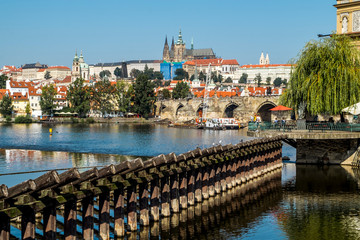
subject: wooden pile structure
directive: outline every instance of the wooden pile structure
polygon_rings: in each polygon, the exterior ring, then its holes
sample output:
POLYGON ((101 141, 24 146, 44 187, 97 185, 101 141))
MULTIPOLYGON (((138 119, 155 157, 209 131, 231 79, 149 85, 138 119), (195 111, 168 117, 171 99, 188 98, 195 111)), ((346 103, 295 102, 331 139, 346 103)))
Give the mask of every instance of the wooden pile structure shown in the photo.
POLYGON ((33 239, 37 238, 52 239, 62 238, 69 239, 93 239, 95 233, 101 239, 109 239, 111 230, 115 237, 124 237, 127 231, 138 231, 138 225, 147 226, 153 221, 158 221, 162 218, 170 217, 174 213, 221 193, 275 170, 282 167, 282 137, 258 139, 233 145, 217 146, 205 149, 197 149, 178 155, 172 153, 155 157, 145 161, 138 159, 123 162, 117 165, 110 165, 101 169, 94 168, 82 173, 75 168, 59 174, 55 171, 51 171, 33 180, 28 180, 10 188, 4 185, 0 186, 0 239, 9 239, 13 236, 10 231, 10 224, 15 218, 20 220, 21 239, 33 239), (110 218, 114 223, 114 227, 110 227, 110 218), (63 235, 58 232, 60 225, 63 235), (98 229, 94 228, 94 223, 98 224, 98 229), (42 230, 42 235, 38 232, 36 228, 42 230), (82 226, 79 233, 77 226, 82 226), (93 207, 98 205, 98 210, 93 207))

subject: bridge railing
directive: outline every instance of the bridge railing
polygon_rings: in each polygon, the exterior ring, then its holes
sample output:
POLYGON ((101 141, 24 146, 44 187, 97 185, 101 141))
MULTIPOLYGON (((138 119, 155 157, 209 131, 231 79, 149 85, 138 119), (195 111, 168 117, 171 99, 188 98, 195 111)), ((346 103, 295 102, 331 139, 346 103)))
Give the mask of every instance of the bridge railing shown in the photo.
POLYGON ((308 130, 309 132, 314 131, 323 131, 321 132, 330 131, 343 131, 356 132, 360 132, 360 124, 350 123, 342 123, 320 122, 307 122, 305 126, 305 128, 298 129, 298 127, 295 122, 287 122, 283 123, 279 121, 279 123, 265 122, 258 123, 256 122, 249 122, 248 125, 248 130, 251 131, 255 131, 259 130, 263 131, 270 130, 286 131, 299 130, 308 130))
POLYGON ((17 238, 12 231, 16 228, 20 229, 22 239, 93 239, 95 234, 100 239, 110 239, 110 230, 116 238, 126 236, 126 231, 135 232, 139 229, 138 225, 149 226, 150 221, 158 221, 163 217, 168 217, 179 211, 234 187, 256 178, 281 167, 282 141, 285 137, 272 138, 258 139, 240 143, 235 145, 217 146, 205 149, 198 148, 192 151, 177 155, 173 153, 158 156, 145 161, 138 159, 122 162, 117 165, 110 165, 100 169, 94 168, 82 173, 74 168, 60 174, 55 171, 51 171, 33 180, 29 180, 9 188, 4 185, 0 185, 0 239, 17 238), (93 227, 96 222, 98 227, 93 227))

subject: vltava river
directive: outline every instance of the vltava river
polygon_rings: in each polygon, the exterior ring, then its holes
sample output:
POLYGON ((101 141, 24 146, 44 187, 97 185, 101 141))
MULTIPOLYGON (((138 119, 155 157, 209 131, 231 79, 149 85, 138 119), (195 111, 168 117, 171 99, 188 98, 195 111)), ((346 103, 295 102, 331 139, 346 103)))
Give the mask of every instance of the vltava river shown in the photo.
MULTIPOLYGON (((360 217, 359 170, 345 169, 339 166, 297 166, 293 163, 285 163, 281 175, 273 180, 271 189, 262 197, 258 199, 252 197, 257 195, 257 188, 244 196, 233 198, 228 202, 221 200, 216 207, 209 207, 204 203, 193 210, 194 218, 184 224, 173 224, 173 219, 169 220, 169 228, 166 223, 161 223, 160 234, 161 239, 287 239, 337 239, 360 239, 360 217)), ((2 124, 0 128, 1 138, 0 145, 0 184, 11 186, 30 178, 34 178, 44 173, 40 172, 15 175, 1 175, 2 174, 74 167, 102 166, 138 157, 144 158, 170 152, 181 153, 198 147, 202 148, 218 144, 237 143, 243 139, 247 139, 245 131, 204 131, 193 129, 178 129, 155 125, 111 124, 73 125, 51 125, 31 124, 8 125, 2 124), (49 127, 53 127, 53 135, 49 136, 49 127)), ((295 150, 284 144, 283 153, 295 161, 295 150)))

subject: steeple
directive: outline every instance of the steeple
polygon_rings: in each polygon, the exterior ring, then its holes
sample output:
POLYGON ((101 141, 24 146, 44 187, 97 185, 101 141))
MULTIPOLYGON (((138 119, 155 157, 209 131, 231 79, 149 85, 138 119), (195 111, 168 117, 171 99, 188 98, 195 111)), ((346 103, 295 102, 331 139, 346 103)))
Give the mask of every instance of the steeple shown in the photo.
POLYGON ((193 50, 194 49, 193 44, 193 39, 192 37, 191 44, 191 49, 193 50))
POLYGON ((81 54, 79 60, 80 63, 84 63, 84 59, 82 54, 82 50, 81 49, 81 54))
POLYGON ((77 49, 74 57, 73 62, 77 62, 79 59, 78 55, 77 54, 77 49))
POLYGON ((166 35, 165 42, 164 46, 168 46, 167 36, 166 35))
POLYGON ((194 80, 198 80, 198 76, 197 65, 195 65, 194 79, 194 80))
POLYGON ((265 58, 263 53, 262 51, 259 63, 261 65, 265 65, 265 58))
POLYGON ((184 43, 182 39, 181 28, 180 28, 178 37, 177 44, 183 44, 184 43))
POLYGON ((163 60, 166 61, 170 61, 170 55, 169 48, 167 40, 167 36, 166 35, 165 42, 163 52, 163 60))
POLYGON ((265 64, 270 64, 269 56, 268 53, 266 55, 265 64))
POLYGON ((174 52, 175 48, 174 39, 174 37, 172 37, 171 51, 174 52))

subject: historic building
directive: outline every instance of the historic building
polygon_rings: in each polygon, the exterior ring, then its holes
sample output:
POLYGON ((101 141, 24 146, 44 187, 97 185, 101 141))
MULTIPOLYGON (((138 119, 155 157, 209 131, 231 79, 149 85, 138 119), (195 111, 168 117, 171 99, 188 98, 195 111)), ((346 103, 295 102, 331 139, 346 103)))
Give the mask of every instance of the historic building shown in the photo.
POLYGON ((85 62, 82 53, 82 51, 80 57, 78 57, 77 52, 76 52, 73 60, 71 78, 72 82, 81 77, 82 78, 85 80, 89 80, 90 73, 89 69, 89 65, 86 63, 85 62))
POLYGON ((179 32, 178 39, 175 44, 173 37, 171 47, 169 48, 167 37, 165 38, 165 42, 163 50, 163 60, 167 62, 181 62, 196 59, 211 59, 216 58, 215 54, 211 48, 201 49, 194 49, 193 42, 192 40, 191 47, 190 49, 186 49, 186 45, 182 38, 181 29, 179 32))
POLYGON ((333 6, 337 7, 337 24, 336 33, 339 34, 345 34, 354 39, 356 47, 360 49, 360 1, 358 0, 337 0, 337 4, 333 6))
POLYGON ((38 62, 36 63, 28 64, 24 64, 22 67, 22 80, 28 80, 32 81, 37 79, 38 75, 38 71, 41 69, 47 69, 48 67, 49 66, 45 64, 41 64, 38 62))

